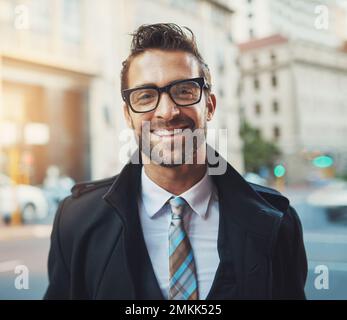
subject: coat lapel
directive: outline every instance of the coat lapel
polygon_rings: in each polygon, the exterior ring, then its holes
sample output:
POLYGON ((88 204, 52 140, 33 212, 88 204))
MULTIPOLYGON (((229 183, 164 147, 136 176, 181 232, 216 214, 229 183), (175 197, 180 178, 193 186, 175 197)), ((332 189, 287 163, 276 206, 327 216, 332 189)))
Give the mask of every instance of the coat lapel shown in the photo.
MULTIPOLYGON (((218 191, 220 214, 218 241, 217 245, 220 261, 212 286, 206 299, 264 299, 271 298, 272 285, 271 280, 272 253, 283 213, 266 202, 228 163, 226 174, 213 176, 218 191)), ((141 169, 142 165, 128 163, 103 198, 107 201, 118 214, 122 222, 123 227, 120 237, 110 255, 110 260, 106 266, 99 290, 99 297, 104 296, 108 298, 127 299, 163 299, 161 291, 153 269, 145 243, 138 213, 137 200, 140 184, 141 169)), ((225 160, 216 153, 221 162, 225 160)))
MULTIPOLYGON (((141 169, 141 164, 127 164, 115 182, 108 191, 104 198, 116 211, 120 217, 124 228, 122 234, 122 251, 117 254, 114 251, 111 256, 111 260, 106 271, 109 271, 109 275, 110 279, 116 277, 115 282, 123 283, 124 279, 122 274, 115 274, 114 270, 118 268, 120 264, 124 266, 130 275, 130 279, 128 281, 128 285, 131 289, 129 295, 124 299, 163 299, 161 291, 155 275, 145 243, 139 217, 137 203, 137 197, 140 185, 141 169)), ((117 290, 124 291, 124 285, 117 290)))
POLYGON ((218 250, 220 258, 219 272, 216 276, 215 282, 209 294, 207 299, 266 299, 271 298, 272 286, 271 279, 272 253, 283 213, 270 205, 228 164, 226 174, 213 176, 218 191, 220 214, 220 220, 218 240, 218 250))

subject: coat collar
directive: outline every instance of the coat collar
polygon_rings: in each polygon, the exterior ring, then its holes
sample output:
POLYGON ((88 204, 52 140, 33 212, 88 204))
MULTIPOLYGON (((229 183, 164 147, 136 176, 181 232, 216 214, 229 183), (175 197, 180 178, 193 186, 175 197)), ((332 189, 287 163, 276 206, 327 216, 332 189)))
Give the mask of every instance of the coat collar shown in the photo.
MULTIPOLYGON (((218 240, 218 251, 220 259, 220 264, 207 299, 212 299, 220 297, 220 292, 225 289, 233 295, 246 296, 257 290, 253 285, 253 280, 257 273, 268 273, 271 267, 269 263, 276 241, 279 227, 282 217, 288 206, 288 202, 285 197, 277 196, 276 207, 269 203, 244 180, 231 165, 227 164, 225 159, 219 156, 217 152, 208 147, 209 151, 213 150, 220 161, 225 162, 226 168, 225 174, 213 176, 213 180, 217 188, 219 200, 220 218, 218 240), (244 292, 233 292, 236 290, 244 292)), ((125 249, 127 256, 128 266, 133 278, 133 284, 138 292, 142 292, 143 296, 150 299, 162 299, 163 297, 153 271, 145 244, 139 218, 136 199, 140 188, 142 164, 131 164, 135 157, 139 154, 134 154, 132 160, 123 169, 103 198, 114 208, 122 220, 125 231, 125 249), (134 244, 139 246, 134 251, 134 244)), ((264 281, 257 282, 261 287, 260 291, 267 290, 268 296, 271 296, 271 285, 269 278, 263 276, 264 281)), ((137 300, 142 298, 138 295, 137 300)))
MULTIPOLYGON (((227 216, 249 232, 255 233, 265 237, 271 236, 273 229, 273 224, 281 218, 288 208, 289 204, 288 200, 279 194, 269 194, 276 199, 276 206, 271 204, 254 189, 229 163, 208 145, 208 151, 213 151, 220 162, 226 163, 226 172, 221 175, 216 175, 212 176, 214 182, 218 191, 219 200, 223 206, 228 207, 228 211, 232 211, 227 216)), ((137 150, 133 155, 129 163, 125 166, 116 179, 103 198, 119 212, 124 224, 127 224, 131 216, 128 212, 136 213, 137 204, 134 200, 140 189, 142 164, 137 150), (138 160, 138 165, 131 162, 138 160)), ((219 165, 213 165, 209 164, 209 168, 219 165)))

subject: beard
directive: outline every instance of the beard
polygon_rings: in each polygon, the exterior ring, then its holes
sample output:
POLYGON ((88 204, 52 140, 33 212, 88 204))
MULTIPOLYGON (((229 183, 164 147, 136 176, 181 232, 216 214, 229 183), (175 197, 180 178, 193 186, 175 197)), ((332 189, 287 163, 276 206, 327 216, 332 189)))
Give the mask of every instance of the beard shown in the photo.
POLYGON ((151 122, 147 121, 142 122, 141 130, 135 134, 137 143, 142 154, 151 162, 164 167, 176 167, 185 164, 200 164, 205 163, 205 155, 204 150, 202 147, 206 145, 207 125, 206 118, 203 122, 202 126, 196 128, 194 121, 187 117, 180 116, 168 122, 161 120, 156 120, 151 122), (180 128, 172 130, 172 134, 162 136, 155 134, 159 131, 167 128, 180 128))

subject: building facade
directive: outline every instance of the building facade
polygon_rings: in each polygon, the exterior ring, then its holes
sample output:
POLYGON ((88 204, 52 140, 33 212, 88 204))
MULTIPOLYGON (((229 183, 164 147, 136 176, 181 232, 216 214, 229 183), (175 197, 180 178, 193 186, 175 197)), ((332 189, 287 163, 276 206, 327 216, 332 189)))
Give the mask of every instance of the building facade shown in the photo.
POLYGON ((90 51, 86 35, 88 31, 83 23, 87 3, 78 1, 16 1, 0 0, 0 60, 1 104, 0 108, 1 136, 1 170, 9 174, 15 179, 25 174, 33 184, 42 183, 47 169, 50 165, 57 165, 62 173, 70 176, 77 180, 89 178, 90 167, 89 152, 88 97, 93 79, 98 73, 94 53, 90 51), (37 130, 30 133, 30 127, 37 130))
POLYGON ((276 35, 251 41, 240 45, 241 90, 240 105, 243 116, 247 121, 257 128, 265 139, 275 142, 280 148, 283 153, 282 161, 287 168, 289 181, 294 182, 302 181, 304 177, 323 174, 312 165, 312 158, 321 155, 328 155, 333 157, 337 170, 343 171, 347 169, 347 146, 344 140, 347 130, 347 97, 344 89, 347 85, 347 53, 343 51, 338 51, 332 48, 302 41, 294 41, 280 35, 276 35))
POLYGON ((235 16, 232 21, 233 27, 233 33, 235 41, 241 43, 279 33, 280 34, 294 40, 302 40, 332 47, 339 47, 343 41, 347 41, 347 6, 344 0, 276 0, 233 0, 232 2, 235 9, 235 16))
POLYGON ((120 93, 120 77, 121 63, 129 53, 130 35, 141 23, 172 22, 190 27, 196 35, 200 49, 212 72, 213 90, 217 96, 218 106, 215 120, 211 124, 211 128, 228 128, 227 158, 238 170, 243 171, 243 163, 240 138, 238 134, 239 126, 238 107, 236 96, 238 73, 236 65, 237 48, 230 38, 232 10, 225 1, 192 0, 188 1, 152 0, 113 1, 109 0, 94 1, 90 0, 26 0, 20 1, 0 0, 0 124, 1 138, 0 142, 1 170, 13 176, 24 171, 34 185, 42 183, 47 169, 50 165, 57 165, 62 172, 79 181, 106 177, 116 174, 124 164, 124 147, 128 142, 124 134, 126 126, 123 114, 123 104, 120 93), (37 128, 31 135, 41 136, 41 139, 29 139, 28 128, 37 128))

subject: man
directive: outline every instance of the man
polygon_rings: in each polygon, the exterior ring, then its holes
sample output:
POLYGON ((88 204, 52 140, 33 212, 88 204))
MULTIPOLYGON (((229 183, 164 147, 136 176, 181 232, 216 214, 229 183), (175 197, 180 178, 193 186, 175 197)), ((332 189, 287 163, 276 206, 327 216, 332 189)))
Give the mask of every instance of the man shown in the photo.
POLYGON ((225 172, 209 175, 214 165, 209 163, 210 155, 216 155, 221 163, 226 162, 205 142, 207 122, 214 116, 217 98, 211 93, 211 80, 209 70, 198 51, 193 33, 174 24, 142 25, 133 36, 131 54, 123 64, 121 83, 125 117, 128 124, 134 131, 139 147, 139 157, 134 156, 118 176, 105 180, 78 184, 72 189, 72 195, 62 202, 56 216, 52 234, 49 258, 49 286, 45 295, 45 299, 168 299, 179 300, 212 299, 305 299, 304 287, 307 273, 307 263, 299 218, 287 199, 275 190, 248 183, 227 163, 225 172), (193 144, 189 134, 196 134, 193 144))

